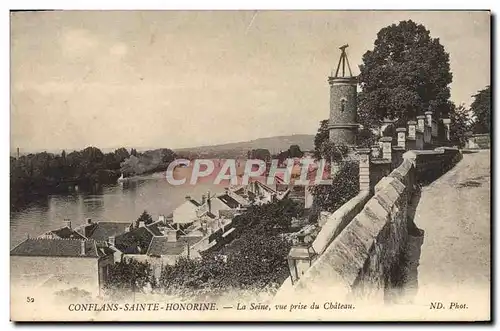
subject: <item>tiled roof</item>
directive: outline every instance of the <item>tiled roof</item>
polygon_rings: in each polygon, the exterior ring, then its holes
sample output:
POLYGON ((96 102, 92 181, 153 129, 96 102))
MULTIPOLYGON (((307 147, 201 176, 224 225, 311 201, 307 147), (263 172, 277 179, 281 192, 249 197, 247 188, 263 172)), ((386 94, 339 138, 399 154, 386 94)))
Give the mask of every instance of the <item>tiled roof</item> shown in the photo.
POLYGON ((155 222, 157 223, 153 223, 145 226, 154 236, 161 236, 163 235, 161 231, 159 230, 158 226, 159 222, 155 222))
POLYGON ((263 189, 271 193, 277 193, 275 192, 277 191, 272 188, 260 182, 256 182, 256 185, 260 186, 263 189))
POLYGON ((180 237, 176 242, 168 242, 168 237, 154 237, 151 242, 151 244, 147 252, 148 255, 158 256, 165 255, 180 255, 186 249, 188 244, 190 246, 200 241, 202 237, 189 236, 180 237))
POLYGON ((69 228, 70 227, 64 227, 59 229, 50 231, 52 233, 60 238, 65 239, 86 239, 83 235, 74 230, 69 228))
POLYGON ((116 237, 115 240, 115 247, 123 253, 126 254, 144 254, 147 250, 154 235, 144 227, 131 229, 130 231, 116 237))
POLYGON ((12 249, 10 253, 11 256, 37 256, 70 257, 90 257, 97 258, 104 255, 107 255, 110 251, 106 250, 99 252, 96 246, 96 242, 92 240, 62 239, 40 239, 27 239, 12 249), (85 254, 82 256, 82 241, 84 244, 85 250, 85 254))
POLYGON ((117 236, 126 232, 126 228, 130 226, 133 223, 111 222, 99 222, 84 226, 84 234, 87 238, 102 241, 106 241, 112 236, 117 236))
POLYGON ((235 199, 231 197, 227 194, 224 194, 217 197, 218 199, 231 208, 236 208, 240 205, 239 204, 235 199))
POLYGON ((249 202, 246 198, 239 194, 237 194, 233 192, 231 192, 230 195, 232 198, 240 204, 243 205, 247 205, 249 202))
POLYGON ((188 200, 193 204, 198 207, 200 206, 200 203, 193 199, 188 200))
POLYGON ((209 211, 206 213, 207 216, 213 219, 216 218, 216 215, 215 215, 209 211))

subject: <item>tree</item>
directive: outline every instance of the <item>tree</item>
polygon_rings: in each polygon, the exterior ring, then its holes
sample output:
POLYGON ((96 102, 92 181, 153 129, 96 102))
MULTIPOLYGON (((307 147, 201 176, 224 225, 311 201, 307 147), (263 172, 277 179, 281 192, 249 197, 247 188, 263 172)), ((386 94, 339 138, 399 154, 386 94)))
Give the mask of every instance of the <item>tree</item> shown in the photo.
POLYGON ((316 219, 320 211, 334 212, 344 204, 358 194, 359 190, 359 166, 357 162, 351 161, 341 163, 339 171, 333 179, 332 185, 318 185, 309 187, 314 199, 311 215, 311 219, 316 219))
POLYGON ((153 223, 153 220, 150 214, 145 210, 144 210, 142 214, 140 216, 136 221, 136 227, 139 227, 140 222, 144 222, 145 225, 149 225, 149 224, 153 223))
POLYGON ((468 113, 468 111, 463 104, 457 107, 452 103, 450 103, 450 108, 449 117, 451 121, 450 128, 450 141, 460 147, 464 147, 468 139, 467 135, 471 128, 471 125, 468 113))
POLYGON ((116 149, 114 152, 115 160, 119 163, 123 162, 126 159, 131 156, 130 155, 126 148, 121 147, 123 148, 116 149))
POLYGON ((378 124, 383 118, 398 119, 398 125, 405 124, 410 119, 429 110, 433 111, 435 119, 447 110, 446 105, 450 95, 449 85, 452 81, 452 73, 450 72, 449 55, 441 44, 438 38, 432 38, 429 31, 422 25, 409 20, 393 24, 380 30, 375 41, 373 50, 366 52, 363 56, 363 63, 360 68, 359 82, 361 86, 361 90, 359 101, 360 112, 365 113, 363 117, 367 122, 371 118, 372 124, 378 124))
POLYGON ((105 285, 105 288, 109 291, 111 295, 116 295, 123 294, 127 292, 144 292, 148 287, 153 288, 156 284, 155 278, 152 271, 151 265, 147 262, 140 262, 133 259, 118 262, 110 267, 108 281, 105 285))
POLYGON ((299 158, 303 156, 304 154, 301 150, 299 146, 297 145, 291 145, 288 150, 289 152, 289 157, 294 158, 299 158))
POLYGON ((473 133, 489 133, 491 128, 491 87, 487 86, 486 88, 480 91, 474 96, 474 100, 471 105, 470 109, 475 117, 475 122, 473 128, 473 133))
POLYGON ((327 119, 325 120, 320 121, 320 125, 314 139, 315 156, 318 160, 321 156, 321 152, 322 146, 324 142, 328 141, 329 137, 329 130, 328 128, 329 120, 327 119))
POLYGON ((271 159, 271 154, 269 150, 267 149, 252 149, 247 153, 247 157, 250 159, 257 159, 265 161, 267 161, 271 159))

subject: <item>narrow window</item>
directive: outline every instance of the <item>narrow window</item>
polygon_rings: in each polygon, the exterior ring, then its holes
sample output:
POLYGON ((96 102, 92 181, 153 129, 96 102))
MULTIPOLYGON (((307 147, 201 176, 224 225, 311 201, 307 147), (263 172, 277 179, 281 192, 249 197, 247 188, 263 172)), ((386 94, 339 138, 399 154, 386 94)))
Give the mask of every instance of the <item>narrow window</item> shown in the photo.
POLYGON ((345 108, 346 101, 345 99, 341 99, 341 104, 340 111, 343 112, 344 112, 345 108))

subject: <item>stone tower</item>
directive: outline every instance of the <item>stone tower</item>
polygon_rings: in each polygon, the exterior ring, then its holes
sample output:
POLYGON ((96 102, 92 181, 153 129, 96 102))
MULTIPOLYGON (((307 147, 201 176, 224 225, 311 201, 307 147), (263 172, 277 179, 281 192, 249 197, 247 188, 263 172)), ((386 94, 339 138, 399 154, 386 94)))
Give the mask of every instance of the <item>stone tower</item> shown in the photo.
POLYGON ((340 46, 341 53, 338 65, 334 76, 330 76, 328 80, 330 87, 330 105, 329 128, 329 140, 337 145, 345 145, 352 147, 356 147, 356 134, 358 129, 357 118, 357 78, 352 74, 345 50, 349 45, 340 46), (346 65, 349 72, 349 75, 346 75, 346 65))

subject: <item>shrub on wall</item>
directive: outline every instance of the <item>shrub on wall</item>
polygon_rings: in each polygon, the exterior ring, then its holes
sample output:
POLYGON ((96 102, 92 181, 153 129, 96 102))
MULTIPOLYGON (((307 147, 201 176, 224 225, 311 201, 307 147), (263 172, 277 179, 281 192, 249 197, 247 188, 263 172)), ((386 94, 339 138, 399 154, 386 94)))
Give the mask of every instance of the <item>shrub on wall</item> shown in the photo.
POLYGON ((347 161, 342 163, 341 163, 339 171, 335 176, 331 185, 320 185, 309 187, 314 197, 314 201, 311 216, 315 220, 321 211, 334 212, 344 204, 354 197, 359 193, 359 165, 357 161, 347 161))

